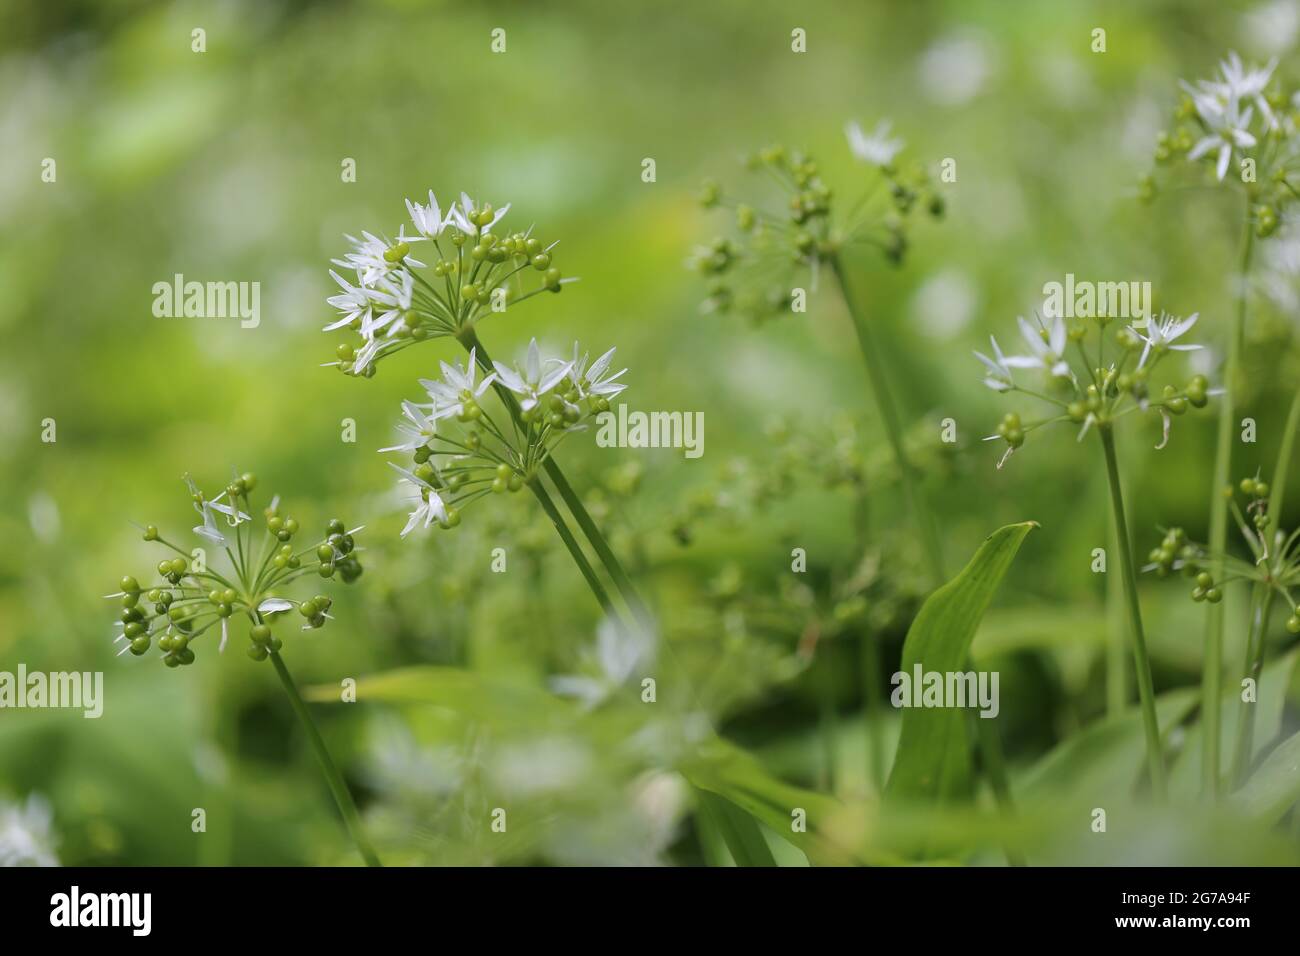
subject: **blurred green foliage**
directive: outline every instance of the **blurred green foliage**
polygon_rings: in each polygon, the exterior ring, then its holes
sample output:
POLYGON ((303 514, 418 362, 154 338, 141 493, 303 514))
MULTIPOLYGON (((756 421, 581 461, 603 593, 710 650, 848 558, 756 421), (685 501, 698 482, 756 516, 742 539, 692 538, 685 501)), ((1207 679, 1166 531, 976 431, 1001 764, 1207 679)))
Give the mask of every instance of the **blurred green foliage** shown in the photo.
MULTIPOLYGON (((702 178, 733 176, 744 153, 775 139, 806 148, 847 195, 865 174, 844 145, 844 121, 891 117, 915 158, 958 160, 944 223, 921 227, 900 269, 865 255, 855 265, 937 502, 952 566, 1001 524, 1037 520, 974 644, 977 659, 1003 672, 1001 729, 1016 783, 1058 742, 1097 722, 1105 710, 1106 584, 1088 565, 1108 534, 1104 473, 1068 429, 1038 432, 1002 471, 989 435, 1001 410, 970 353, 1041 303, 1041 285, 1064 276, 1151 279, 1158 309, 1201 314, 1201 341, 1223 334, 1239 228, 1225 196, 1206 189, 1139 204, 1135 190, 1181 77, 1206 75, 1229 45, 1300 77, 1294 31, 1263 30, 1254 4, 1090 2, 720 3, 121 2, 14 2, 0 8, 0 481, 0 669, 106 671, 106 712, 97 722, 70 711, 0 711, 0 795, 49 797, 63 863, 351 863, 328 796, 270 671, 235 652, 180 671, 113 654, 107 594, 123 572, 153 563, 131 520, 185 535, 193 516, 180 475, 214 488, 235 468, 253 470, 314 524, 342 511, 366 523, 367 574, 337 601, 333 627, 287 640, 286 657, 301 681, 324 686, 401 667, 435 666, 543 696, 477 712, 399 702, 321 708, 324 727, 387 860, 413 863, 726 861, 726 850, 691 822, 691 789, 670 767, 701 717, 760 756, 765 773, 859 806, 874 795, 863 721, 861 633, 879 643, 891 672, 923 588, 847 317, 831 285, 813 293, 808 312, 756 328, 698 311, 704 289, 683 263, 715 227, 692 199, 702 178), (661 717, 555 715, 547 676, 590 672, 598 610, 530 501, 474 510, 455 533, 398 540, 404 515, 383 456, 402 397, 458 350, 446 340, 406 351, 367 381, 331 373, 327 263, 359 229, 395 233, 407 198, 433 188, 445 204, 464 188, 561 237, 566 271, 582 281, 482 327, 498 359, 517 356, 532 335, 557 350, 617 347, 636 408, 706 410, 706 455, 600 450, 588 437, 565 444, 564 463, 661 614, 661 717), (153 317, 151 286, 173 277, 261 282, 262 323, 153 317), (800 449, 780 467, 788 482, 758 495, 745 482, 774 474, 790 443, 769 429, 774 419, 823 450, 846 429, 864 480, 827 487, 826 459, 800 449), (484 821, 505 793, 529 823, 494 841, 484 821), (807 549, 808 582, 790 585, 790 548, 807 549), (505 576, 487 572, 496 545, 520 556, 505 576), (939 420, 957 419, 957 449, 936 448, 939 420), (208 833, 191 833, 192 808, 207 808, 208 833), (808 53, 790 52, 791 28, 807 30, 808 53), (489 52, 492 28, 507 30, 507 53, 489 52), (1106 53, 1089 51, 1092 28, 1107 29, 1106 53), (206 29, 206 53, 190 52, 193 28, 206 29), (340 441, 343 418, 356 420, 357 443, 340 441), (356 159, 357 182, 340 180, 343 159, 356 159), (641 181, 644 157, 656 159, 657 182, 641 181), (44 158, 57 160, 57 182, 41 181, 44 158), (54 419, 58 441, 41 442, 42 420, 54 419)), ((1123 448, 1139 552, 1170 524, 1205 538, 1214 415, 1187 415, 1163 452, 1148 433, 1123 448)), ((1030 811, 1021 822, 1029 848, 1087 862, 1275 861, 1285 850, 1207 817, 1163 818, 1142 844, 1062 839, 1030 811)), ((1296 314, 1260 294, 1248 330, 1243 414, 1259 419, 1259 442, 1240 451, 1234 473, 1270 469, 1295 371, 1296 314)), ((1178 582, 1148 582, 1143 593, 1159 691, 1197 685, 1202 618, 1178 582)), ((963 858, 986 822, 920 812, 882 828, 903 855, 913 826, 963 858)), ((1241 659, 1244 627, 1229 625, 1227 661, 1241 659)), ((1244 595, 1228 594, 1228 621, 1243 622, 1244 595)), ((878 716, 892 748, 898 719, 878 716)), ((1279 712, 1274 738, 1296 722, 1279 712)))

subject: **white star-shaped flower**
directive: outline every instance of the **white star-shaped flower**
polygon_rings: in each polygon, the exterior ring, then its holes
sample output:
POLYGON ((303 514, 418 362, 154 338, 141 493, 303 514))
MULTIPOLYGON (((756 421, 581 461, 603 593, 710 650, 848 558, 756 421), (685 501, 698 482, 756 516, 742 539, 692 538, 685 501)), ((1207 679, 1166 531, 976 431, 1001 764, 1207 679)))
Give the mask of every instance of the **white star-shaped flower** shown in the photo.
POLYGON ((573 362, 556 362, 550 372, 545 372, 537 341, 534 337, 530 343, 523 369, 513 369, 498 362, 493 363, 499 380, 508 389, 521 397, 520 407, 527 412, 539 404, 541 399, 569 374, 573 362))
POLYGON ((851 151, 861 160, 881 167, 888 166, 905 144, 903 140, 889 137, 891 122, 883 119, 869 137, 855 120, 846 124, 845 130, 851 151))
POLYGON ((1193 351, 1203 347, 1198 344, 1172 344, 1180 337, 1192 328, 1200 317, 1198 312, 1185 319, 1162 312, 1160 318, 1149 323, 1147 331, 1149 335, 1143 335, 1130 325, 1130 330, 1145 343, 1137 368, 1142 368, 1153 349, 1159 352, 1167 350, 1180 351, 1193 351))

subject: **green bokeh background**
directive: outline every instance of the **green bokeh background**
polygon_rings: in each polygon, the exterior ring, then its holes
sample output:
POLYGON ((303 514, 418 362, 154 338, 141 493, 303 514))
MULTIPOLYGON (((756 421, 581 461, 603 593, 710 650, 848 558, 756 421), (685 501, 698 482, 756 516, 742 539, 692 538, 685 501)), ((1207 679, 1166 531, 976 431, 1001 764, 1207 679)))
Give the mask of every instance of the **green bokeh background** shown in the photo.
MULTIPOLYGON (((1135 190, 1181 77, 1207 76, 1224 51, 1283 56, 1282 76, 1300 76, 1284 31, 1260 29, 1259 6, 1234 3, 744 3, 82 2, 8 1, 0 12, 0 471, 0 669, 105 671, 107 702, 98 722, 64 711, 0 711, 0 794, 49 798, 63 863, 327 863, 353 861, 304 741, 269 671, 236 651, 179 671, 112 653, 109 592, 123 573, 145 574, 159 558, 129 522, 154 523, 180 537, 193 522, 182 473, 215 490, 235 468, 255 471, 307 523, 341 514, 366 527, 366 576, 337 596, 336 623, 285 648, 303 684, 429 661, 530 678, 575 670, 598 622, 563 554, 547 556, 538 574, 445 589, 447 574, 486 564, 495 532, 405 541, 384 455, 401 400, 457 350, 446 340, 407 351, 363 382, 331 372, 328 258, 344 252, 343 232, 396 232, 406 197, 471 195, 513 207, 508 222, 561 239, 556 262, 582 281, 482 328, 497 357, 519 356, 532 335, 553 349, 617 347, 635 408, 705 410, 706 455, 601 451, 587 436, 565 447, 566 469, 583 490, 629 459, 647 468, 623 535, 645 546, 639 569, 698 682, 717 687, 722 731, 757 750, 777 775, 815 785, 821 670, 835 676, 845 750, 859 759, 854 647, 834 648, 809 671, 786 673, 799 633, 773 636, 763 653, 739 652, 714 625, 685 627, 717 574, 733 567, 761 593, 788 565, 790 544, 807 548, 818 574, 852 563, 848 499, 809 481, 771 509, 732 526, 702 525, 688 549, 667 534, 684 501, 739 457, 761 472, 771 447, 763 426, 778 414, 811 431, 847 412, 861 423, 864 453, 884 454, 850 324, 831 284, 814 292, 808 312, 752 329, 740 319, 701 314, 702 283, 683 264, 723 224, 694 201, 701 179, 742 182, 744 153, 773 140, 809 150, 839 194, 852 197, 867 181, 844 145, 843 123, 891 117, 914 158, 958 161, 944 223, 920 225, 901 269, 862 253, 853 271, 887 347, 893 387, 920 435, 956 419, 960 449, 928 478, 953 567, 999 524, 1038 520, 979 639, 1020 644, 1003 662, 1003 729, 1013 767, 1022 768, 1104 708, 1105 582, 1088 568, 1108 529, 1100 453, 1065 429, 1040 432, 1000 472, 989 434, 1004 409, 970 353, 1040 303, 1042 283, 1063 277, 1151 279, 1158 309, 1201 314, 1200 341, 1219 341, 1226 326, 1239 211, 1220 190, 1192 190, 1142 205, 1135 190), (153 317, 151 286, 179 272, 188 278, 261 282, 261 324, 153 317), (190 809, 208 809, 208 833, 192 834, 190 809), (807 30, 808 53, 790 52, 792 28, 807 30), (506 29, 507 53, 489 51, 494 27, 506 29), (1094 27, 1108 31, 1104 55, 1089 50, 1094 27), (57 182, 40 181, 43 158, 57 160, 57 182), (206 53, 190 52, 193 28, 206 29, 206 53), (356 159, 357 182, 340 181, 343 158, 356 159), (356 420, 357 442, 340 441, 342 419, 356 420), (656 160, 657 182, 642 182, 643 158, 656 160), (45 418, 57 422, 57 442, 40 441, 45 418)), ((461 825, 476 746, 490 746, 447 715, 358 707, 320 710, 323 726, 390 858, 410 862, 640 862, 628 779, 606 751, 595 751, 600 781, 546 798, 552 837, 504 850, 461 825), (403 781, 408 745, 428 760, 432 781, 403 781), (608 824, 586 826, 598 802, 608 824)), ((1143 552, 1168 524, 1204 540, 1213 440, 1212 410, 1181 419, 1166 450, 1145 421, 1124 440, 1133 523, 1143 552)), ((1233 473, 1271 468, 1291 387, 1294 315, 1262 302, 1250 324, 1244 411, 1259 421, 1259 442, 1240 451, 1233 473)), ((1143 594, 1160 687, 1197 682, 1202 619, 1179 583, 1146 582, 1143 594)), ((883 480, 869 494, 887 576, 905 583, 917 573, 896 487, 883 480)), ((701 854, 682 810, 652 857, 694 863, 701 854)), ((498 517, 503 541, 533 517, 522 505, 498 517)), ((850 794, 867 786, 851 759, 835 788, 850 794)), ((907 621, 881 631, 896 655, 907 621)), ((1240 636, 1232 630, 1226 660, 1237 666, 1240 636)))

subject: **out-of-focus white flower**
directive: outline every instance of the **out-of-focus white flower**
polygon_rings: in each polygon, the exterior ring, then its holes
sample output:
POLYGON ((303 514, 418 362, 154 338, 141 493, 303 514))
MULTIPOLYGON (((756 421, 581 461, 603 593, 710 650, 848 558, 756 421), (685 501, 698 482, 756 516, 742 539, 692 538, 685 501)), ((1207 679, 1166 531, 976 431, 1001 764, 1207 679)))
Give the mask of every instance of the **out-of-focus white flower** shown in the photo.
POLYGON ((553 691, 562 696, 575 697, 587 710, 596 707, 625 685, 640 667, 648 664, 653 656, 655 642, 653 634, 641 628, 626 628, 607 616, 599 625, 596 644, 591 656, 598 672, 595 676, 579 675, 562 675, 551 678, 550 684, 553 691))
POLYGON ((1188 153, 1188 160, 1194 161, 1217 150, 1216 169, 1217 179, 1221 181, 1225 178, 1234 149, 1246 149, 1256 146, 1257 140, 1248 130, 1253 111, 1250 106, 1242 113, 1236 100, 1216 106, 1210 97, 1194 97, 1198 111, 1208 127, 1209 133, 1197 142, 1188 153))
POLYGON ((54 867, 60 865, 55 853, 56 839, 52 829, 53 816, 48 801, 32 792, 23 805, 0 800, 0 867, 14 867, 27 866, 54 867))
POLYGON ((857 158, 877 166, 888 166, 905 145, 904 140, 889 137, 891 122, 883 119, 869 137, 858 122, 852 121, 846 124, 845 131, 851 151, 857 158))
POLYGON ((1032 354, 1024 357, 1016 356, 1004 360, 1014 367, 1042 368, 1054 376, 1066 378, 1071 377, 1069 365, 1064 361, 1063 357, 1067 342, 1067 332, 1063 319, 1057 315, 1046 330, 1047 336, 1045 340, 1041 330, 1035 327, 1022 317, 1017 319, 1022 335, 1032 354))

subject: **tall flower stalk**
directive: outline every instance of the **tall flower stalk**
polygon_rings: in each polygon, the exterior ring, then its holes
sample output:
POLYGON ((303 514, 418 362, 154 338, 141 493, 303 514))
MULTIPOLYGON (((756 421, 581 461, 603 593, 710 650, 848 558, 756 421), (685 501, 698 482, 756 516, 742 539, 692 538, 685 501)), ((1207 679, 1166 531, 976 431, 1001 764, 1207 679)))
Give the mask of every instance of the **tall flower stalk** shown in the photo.
POLYGON ((198 641, 210 632, 221 637, 216 651, 224 652, 230 637, 232 619, 248 618, 248 657, 258 662, 270 659, 296 717, 300 721, 353 843, 368 866, 382 865, 364 832, 355 803, 280 654, 283 643, 271 628, 295 609, 304 621, 302 631, 321 629, 331 618, 332 598, 322 593, 301 600, 283 596, 287 586, 303 577, 337 578, 349 584, 363 574, 354 537, 362 528, 347 529, 340 519, 331 519, 321 537, 300 548, 293 543, 301 529, 296 518, 281 513, 278 495, 264 510, 263 535, 254 533, 250 499, 258 481, 253 473, 235 476, 219 495, 209 498, 186 476, 192 502, 201 522, 192 530, 205 544, 191 553, 163 537, 155 525, 144 528, 144 540, 156 542, 178 555, 158 562, 158 582, 143 585, 132 575, 122 577, 119 591, 107 597, 120 600, 122 608, 115 640, 123 646, 119 653, 143 657, 156 645, 167 668, 193 665, 198 641), (218 548, 228 559, 224 572, 207 563, 207 547, 218 548))
MULTIPOLYGON (((1241 385, 1241 356, 1248 309, 1248 280, 1256 240, 1273 236, 1287 210, 1300 195, 1295 185, 1300 177, 1300 121, 1297 105, 1275 78, 1276 59, 1261 67, 1245 64, 1235 52, 1230 52, 1211 79, 1182 84, 1185 95, 1174 113, 1172 130, 1160 133, 1154 155, 1158 166, 1195 168, 1200 175, 1225 185, 1240 184, 1245 210, 1238 273, 1233 284, 1236 303, 1224 339, 1223 398, 1218 425, 1209 521, 1209 549, 1220 561, 1227 543, 1228 511, 1222 493, 1232 469, 1232 436, 1241 385)), ((1212 799, 1219 797, 1222 784, 1220 742, 1224 622, 1224 607, 1214 603, 1207 609, 1202 682, 1202 720, 1209 729, 1203 736, 1202 791, 1212 799)), ((1147 176, 1139 193, 1148 201, 1157 194, 1156 178, 1147 176)), ((1218 563, 1214 570, 1222 577, 1225 565, 1218 563)))
MULTIPOLYGON (((1168 444, 1173 419, 1206 405, 1211 394, 1206 377, 1194 374, 1183 386, 1164 384, 1158 399, 1153 396, 1152 375, 1171 353, 1197 349, 1201 346, 1178 341, 1196 325, 1198 315, 1184 319, 1164 314, 1147 320, 1142 328, 1122 327, 1116 335, 1117 355, 1106 364, 1105 327, 1113 320, 1105 315, 1070 327, 1059 315, 1032 323, 1021 317, 1018 322, 1027 353, 1019 355, 1005 355, 994 337, 990 337, 991 355, 975 353, 985 368, 985 385, 998 393, 1021 393, 1049 407, 1045 418, 1024 422, 1016 412, 1006 413, 996 433, 985 440, 1000 440, 1006 445, 999 468, 1023 445, 1031 432, 1055 422, 1079 425, 1079 441, 1095 428, 1102 446, 1136 669, 1149 779, 1153 796, 1162 802, 1167 794, 1152 676, 1136 582, 1137 569, 1125 508, 1114 431, 1116 422, 1133 414, 1158 415, 1162 425, 1157 450, 1168 444), (1022 370, 1030 370, 1046 379, 1048 392, 1035 391, 1014 378, 1022 370), (1098 334, 1095 350, 1089 350, 1088 340, 1094 328, 1098 334)), ((1157 563, 1172 562, 1182 541, 1172 531, 1151 559, 1157 563)), ((1216 602, 1222 593, 1216 589, 1209 599, 1216 602)))

